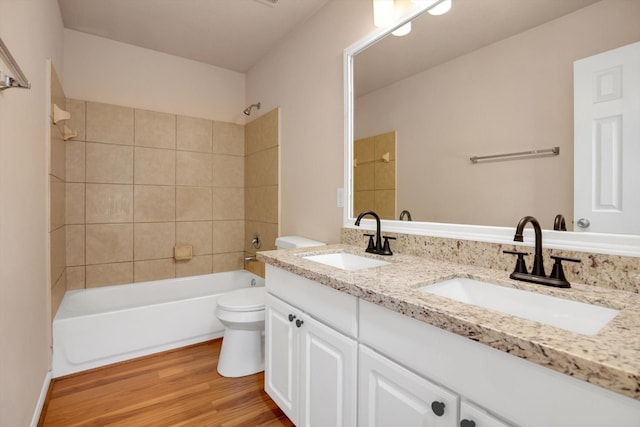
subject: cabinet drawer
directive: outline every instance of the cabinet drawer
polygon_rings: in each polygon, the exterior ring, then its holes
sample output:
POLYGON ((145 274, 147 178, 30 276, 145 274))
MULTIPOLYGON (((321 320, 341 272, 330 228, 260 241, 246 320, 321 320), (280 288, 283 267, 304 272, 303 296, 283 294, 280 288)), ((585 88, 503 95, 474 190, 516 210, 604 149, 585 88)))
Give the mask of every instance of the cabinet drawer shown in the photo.
POLYGON ((289 303, 324 323, 353 338, 357 337, 357 298, 329 287, 270 265, 266 265, 266 288, 268 292, 289 303))

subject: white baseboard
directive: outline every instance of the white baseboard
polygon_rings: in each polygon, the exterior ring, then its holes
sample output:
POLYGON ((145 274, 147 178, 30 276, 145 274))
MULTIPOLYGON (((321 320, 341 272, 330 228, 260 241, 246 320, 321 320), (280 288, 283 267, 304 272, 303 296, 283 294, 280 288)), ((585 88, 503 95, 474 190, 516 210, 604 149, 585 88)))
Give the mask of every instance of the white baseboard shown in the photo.
POLYGON ((33 427, 37 427, 47 395, 52 377, 52 373, 50 369, 46 375, 44 381, 37 404, 33 416, 30 426, 33 427))

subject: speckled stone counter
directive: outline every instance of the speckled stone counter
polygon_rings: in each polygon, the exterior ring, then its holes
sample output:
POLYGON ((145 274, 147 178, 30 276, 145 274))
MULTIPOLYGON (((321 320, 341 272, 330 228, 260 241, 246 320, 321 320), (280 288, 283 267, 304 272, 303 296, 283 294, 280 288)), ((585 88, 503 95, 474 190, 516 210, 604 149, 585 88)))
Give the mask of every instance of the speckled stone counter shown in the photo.
POLYGON ((259 260, 389 309, 549 368, 635 399, 640 400, 640 294, 573 283, 571 289, 561 289, 511 280, 504 271, 452 263, 407 255, 384 257, 368 254, 361 248, 343 244, 312 248, 261 252, 257 254, 259 260), (419 291, 420 287, 456 277, 468 277, 501 285, 617 309, 621 312, 595 335, 583 335, 543 324, 419 291), (302 258, 302 256, 334 252, 346 252, 387 261, 391 265, 353 271, 339 269, 302 258))

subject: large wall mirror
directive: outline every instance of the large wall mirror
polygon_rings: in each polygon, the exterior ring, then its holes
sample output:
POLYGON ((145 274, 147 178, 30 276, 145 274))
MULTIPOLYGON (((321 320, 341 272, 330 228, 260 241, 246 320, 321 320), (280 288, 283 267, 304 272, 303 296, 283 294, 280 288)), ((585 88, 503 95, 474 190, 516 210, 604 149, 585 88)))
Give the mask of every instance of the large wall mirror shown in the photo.
MULTIPOLYGON (((397 25, 412 20, 412 30, 407 36, 397 37, 380 30, 345 50, 345 189, 345 226, 352 226, 354 216, 364 208, 382 211, 386 229, 394 231, 501 242, 511 240, 513 227, 522 216, 534 215, 548 231, 553 229, 555 215, 563 214, 569 232, 545 232, 547 246, 640 256, 640 215, 627 226, 620 227, 620 220, 614 220, 618 228, 578 227, 576 221, 586 214, 574 212, 574 201, 590 190, 581 185, 592 181, 573 178, 583 168, 575 159, 581 157, 574 145, 574 62, 640 41, 640 0, 454 0, 452 10, 438 17, 418 10, 397 25), (392 135, 395 142, 377 153, 375 139, 392 135), (532 152, 536 154, 491 158, 473 163, 470 158, 532 152), (403 209, 411 212, 412 223, 397 220, 403 209), (384 182, 392 189, 376 193, 375 182, 384 182), (382 170, 385 179, 361 178, 382 170), (367 141, 373 144, 369 151, 362 149, 367 141), (384 199, 384 206, 375 203, 384 199)), ((640 169, 640 135, 635 135, 634 147, 620 154, 620 181, 626 189, 624 207, 640 203, 640 175, 626 175, 640 169)), ((591 161, 609 165, 613 160, 604 157, 616 152, 609 140, 607 147, 591 161)), ((617 82, 603 79, 605 89, 614 90, 617 82)))

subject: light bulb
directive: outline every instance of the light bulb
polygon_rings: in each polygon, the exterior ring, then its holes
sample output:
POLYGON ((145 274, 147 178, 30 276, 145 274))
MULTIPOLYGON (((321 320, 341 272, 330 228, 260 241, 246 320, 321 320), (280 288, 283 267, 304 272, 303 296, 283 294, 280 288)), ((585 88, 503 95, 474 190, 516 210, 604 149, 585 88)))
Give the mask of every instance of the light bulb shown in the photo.
POLYGON ((452 5, 452 0, 444 0, 444 1, 440 3, 436 6, 428 10, 428 13, 432 15, 441 15, 446 13, 451 9, 452 5))

